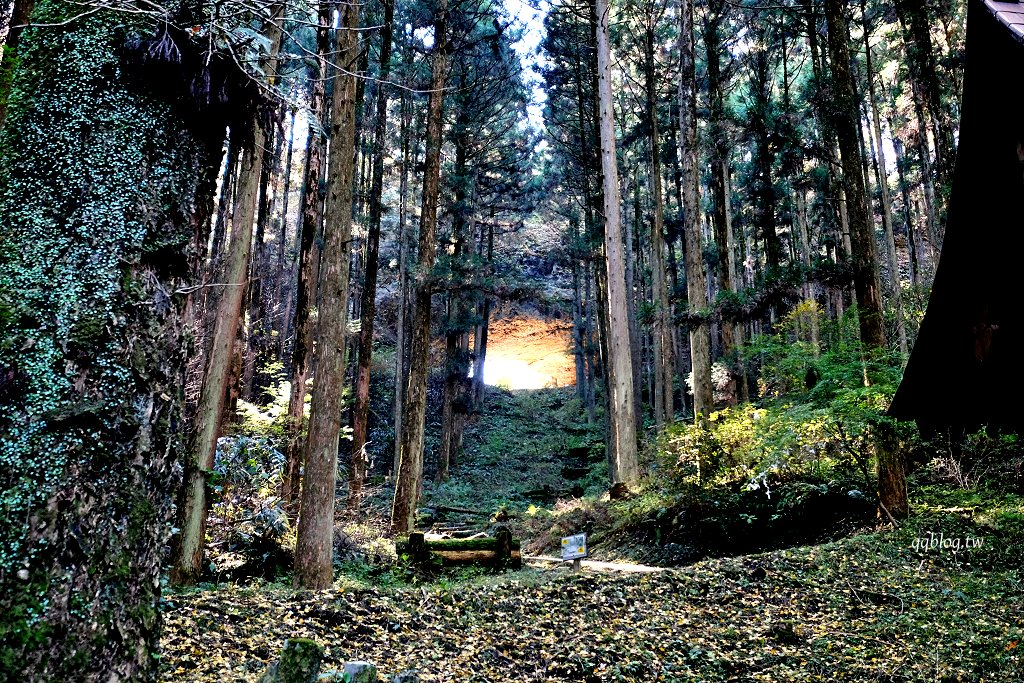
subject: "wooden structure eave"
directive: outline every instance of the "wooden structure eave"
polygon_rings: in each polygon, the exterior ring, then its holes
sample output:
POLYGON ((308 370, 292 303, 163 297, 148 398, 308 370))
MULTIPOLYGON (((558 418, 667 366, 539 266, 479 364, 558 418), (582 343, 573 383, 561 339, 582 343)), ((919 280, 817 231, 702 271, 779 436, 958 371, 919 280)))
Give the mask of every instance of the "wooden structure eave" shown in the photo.
POLYGON ((926 315, 890 412, 896 419, 915 420, 924 430, 973 429, 984 425, 1021 431, 1024 426, 1024 333, 1021 280, 1024 257, 1024 90, 1014 76, 1024 72, 1024 3, 969 0, 967 27, 965 76, 958 149, 942 250, 926 315))

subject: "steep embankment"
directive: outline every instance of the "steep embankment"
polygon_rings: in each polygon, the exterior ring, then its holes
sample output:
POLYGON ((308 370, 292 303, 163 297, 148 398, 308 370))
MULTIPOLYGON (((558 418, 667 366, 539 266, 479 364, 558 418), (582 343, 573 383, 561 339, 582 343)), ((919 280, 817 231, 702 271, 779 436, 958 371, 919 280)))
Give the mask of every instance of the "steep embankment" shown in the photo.
POLYGON ((560 320, 546 320, 535 316, 514 315, 494 318, 490 326, 484 376, 486 384, 517 390, 531 390, 571 386, 575 385, 575 371, 574 360, 571 354, 571 324, 560 320))

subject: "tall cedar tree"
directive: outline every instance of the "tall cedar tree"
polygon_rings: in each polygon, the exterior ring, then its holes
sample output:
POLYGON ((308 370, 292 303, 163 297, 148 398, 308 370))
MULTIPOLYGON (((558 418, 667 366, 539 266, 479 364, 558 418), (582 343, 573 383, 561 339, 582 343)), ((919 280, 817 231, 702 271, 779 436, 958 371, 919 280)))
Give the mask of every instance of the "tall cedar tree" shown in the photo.
POLYGON ((333 579, 333 536, 337 467, 344 378, 348 310, 356 123, 356 73, 359 56, 359 4, 347 3, 341 10, 341 24, 336 36, 330 135, 331 145, 327 174, 327 194, 324 211, 325 224, 319 287, 318 323, 309 427, 304 456, 295 557, 294 586, 316 590, 329 588, 333 579))
POLYGON ((598 98, 601 165, 604 187, 604 235, 608 328, 608 378, 607 387, 610 412, 608 416, 610 436, 608 446, 609 472, 612 483, 634 483, 639 476, 632 357, 628 332, 629 326, 625 272, 625 247, 621 220, 611 76, 611 60, 609 40, 609 6, 607 0, 597 0, 594 5, 597 18, 596 36, 598 68, 598 98))
MULTIPOLYGON (((302 438, 307 381, 310 375, 314 345, 314 320, 310 314, 315 303, 320 261, 320 243, 323 202, 321 184, 326 146, 326 136, 314 125, 309 134, 307 159, 304 174, 304 186, 299 233, 299 249, 294 311, 294 338, 291 351, 291 372, 289 406, 286 424, 286 459, 282 480, 282 506, 291 514, 297 513, 300 491, 300 474, 305 444, 302 438)), ((331 21, 331 4, 325 0, 319 6, 316 46, 316 69, 313 74, 308 115, 312 121, 324 121, 326 97, 325 87, 328 68, 326 57, 329 47, 329 29, 331 21)))
POLYGON ((414 287, 414 304, 411 345, 403 414, 399 416, 402 422, 399 460, 391 518, 391 529, 397 533, 412 531, 423 472, 423 455, 429 361, 432 284, 431 277, 436 254, 436 236, 440 174, 444 95, 449 63, 448 9, 446 0, 437 0, 434 9, 434 46, 432 52, 432 73, 427 115, 427 130, 418 251, 418 272, 414 287))
MULTIPOLYGON (((849 35, 843 2, 839 0, 826 0, 825 11, 828 28, 828 42, 834 85, 834 106, 833 117, 841 154, 844 184, 848 201, 848 215, 851 237, 854 283, 857 300, 861 341, 870 359, 884 352, 886 343, 878 275, 874 231, 868 219, 861 151, 858 141, 859 108, 854 93, 853 81, 850 69, 849 35)), ((889 516, 905 517, 909 510, 903 464, 888 434, 878 440, 877 459, 880 504, 889 516)))
POLYGON ((386 84, 390 75, 394 13, 394 0, 384 0, 384 13, 380 39, 379 73, 372 144, 372 174, 370 194, 369 223, 366 241, 365 270, 361 308, 361 325, 358 344, 358 365, 356 379, 355 406, 353 413, 353 437, 349 476, 349 506, 358 509, 367 463, 365 449, 367 441, 370 395, 370 383, 376 303, 379 247, 383 206, 384 142, 387 125, 388 88, 386 84))
MULTIPOLYGON (((695 58, 693 31, 693 6, 691 0, 681 0, 679 7, 679 35, 678 39, 681 64, 679 87, 680 121, 679 156, 681 163, 683 230, 686 263, 688 304, 691 312, 701 311, 707 304, 706 276, 704 271, 699 202, 699 173, 697 142, 697 101, 695 58)), ((711 374, 710 327, 706 321, 691 324, 689 336, 693 377, 694 417, 697 422, 707 418, 713 409, 713 400, 711 374)))
MULTIPOLYGON (((186 481, 179 508, 179 526, 181 530, 176 546, 171 581, 177 585, 189 585, 197 580, 202 570, 202 558, 209 501, 207 495, 207 477, 213 468, 217 442, 224 417, 226 395, 231 372, 242 305, 245 296, 247 275, 253 238, 252 228, 259 199, 266 133, 259 119, 249 122, 253 130, 251 144, 243 148, 239 185, 236 196, 232 234, 223 278, 224 284, 216 308, 211 346, 205 367, 191 448, 186 466, 186 481)), ((282 38, 283 4, 276 4, 266 29, 271 51, 264 63, 267 73, 274 73, 282 38)))

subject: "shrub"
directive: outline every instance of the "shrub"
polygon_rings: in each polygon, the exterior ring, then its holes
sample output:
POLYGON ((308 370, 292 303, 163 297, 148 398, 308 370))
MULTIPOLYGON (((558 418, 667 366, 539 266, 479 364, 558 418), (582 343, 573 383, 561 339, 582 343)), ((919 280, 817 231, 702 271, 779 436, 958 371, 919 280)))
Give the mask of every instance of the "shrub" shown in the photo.
POLYGON ((1024 490, 1024 445, 1016 433, 1003 433, 984 427, 977 431, 958 437, 948 433, 934 437, 925 448, 935 455, 929 463, 930 470, 941 480, 948 482, 966 490, 973 490, 983 485, 1018 492, 1024 490))

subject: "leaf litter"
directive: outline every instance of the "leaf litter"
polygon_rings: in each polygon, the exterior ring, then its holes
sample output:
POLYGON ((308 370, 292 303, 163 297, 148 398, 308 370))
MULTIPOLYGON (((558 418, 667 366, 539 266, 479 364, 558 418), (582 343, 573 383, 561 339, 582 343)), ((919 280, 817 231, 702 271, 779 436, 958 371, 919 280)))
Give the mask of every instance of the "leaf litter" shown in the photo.
MULTIPOLYGON (((1018 552, 994 542, 967 553, 919 553, 911 545, 917 531, 909 524, 902 529, 862 535, 823 545, 708 561, 656 574, 605 574, 528 570, 467 581, 395 588, 342 587, 322 593, 298 592, 273 584, 231 585, 169 593, 164 597, 163 680, 199 682, 254 681, 291 636, 311 638, 325 646, 325 668, 339 668, 346 660, 363 659, 376 662, 386 674, 416 668, 426 682, 578 681, 926 681, 1003 682, 1024 681, 1024 608, 1024 585, 1018 552)), ((951 533, 957 531, 956 518, 942 519, 951 533)))

